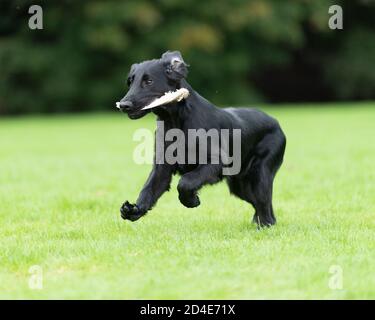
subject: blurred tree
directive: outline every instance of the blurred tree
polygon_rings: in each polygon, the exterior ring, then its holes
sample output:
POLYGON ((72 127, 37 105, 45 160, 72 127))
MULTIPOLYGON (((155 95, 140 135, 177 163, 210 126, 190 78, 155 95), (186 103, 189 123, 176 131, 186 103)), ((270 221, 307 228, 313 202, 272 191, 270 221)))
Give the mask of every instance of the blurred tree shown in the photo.
POLYGON ((125 78, 130 64, 146 59, 157 58, 166 50, 180 50, 191 67, 189 82, 208 98, 219 104, 251 104, 260 100, 279 101, 327 100, 340 99, 370 99, 375 97, 375 82, 374 1, 288 0, 284 1, 274 0, 169 0, 83 1, 63 0, 58 2, 17 0, 0 0, 0 113, 57 112, 111 109, 116 101, 125 94, 125 78), (328 28, 328 7, 334 3, 342 5, 344 10, 344 31, 333 31, 328 28), (44 12, 44 30, 30 30, 28 26, 28 7, 33 4, 41 5, 44 12))

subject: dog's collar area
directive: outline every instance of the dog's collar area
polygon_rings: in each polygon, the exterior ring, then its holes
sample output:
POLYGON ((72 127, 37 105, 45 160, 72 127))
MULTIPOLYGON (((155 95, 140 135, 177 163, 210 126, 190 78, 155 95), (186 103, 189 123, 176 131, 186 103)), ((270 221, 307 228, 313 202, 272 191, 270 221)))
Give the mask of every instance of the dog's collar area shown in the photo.
MULTIPOLYGON (((146 106, 141 109, 145 110, 168 104, 175 102, 179 102, 188 97, 190 93, 189 92, 186 88, 180 88, 179 90, 166 92, 164 95, 159 98, 156 99, 146 106)), ((116 102, 116 108, 120 109, 120 102, 116 102)))

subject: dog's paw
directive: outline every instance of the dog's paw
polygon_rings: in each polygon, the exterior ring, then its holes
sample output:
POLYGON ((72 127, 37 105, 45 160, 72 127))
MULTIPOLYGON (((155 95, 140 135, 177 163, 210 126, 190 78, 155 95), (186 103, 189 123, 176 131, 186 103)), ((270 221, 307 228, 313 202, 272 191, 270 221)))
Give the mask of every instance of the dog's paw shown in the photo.
POLYGON ((140 211, 140 210, 136 204, 130 204, 127 200, 122 206, 120 210, 121 214, 121 217, 125 220, 135 221, 142 217, 144 214, 144 213, 140 211))
POLYGON ((200 204, 200 200, 197 194, 196 195, 195 193, 189 196, 187 196, 179 195, 179 199, 180 201, 185 207, 190 208, 194 208, 199 206, 200 204))
POLYGON ((265 217, 263 216, 259 216, 259 215, 255 213, 253 218, 252 222, 257 225, 258 229, 263 228, 268 228, 276 224, 276 220, 274 217, 270 216, 265 217))

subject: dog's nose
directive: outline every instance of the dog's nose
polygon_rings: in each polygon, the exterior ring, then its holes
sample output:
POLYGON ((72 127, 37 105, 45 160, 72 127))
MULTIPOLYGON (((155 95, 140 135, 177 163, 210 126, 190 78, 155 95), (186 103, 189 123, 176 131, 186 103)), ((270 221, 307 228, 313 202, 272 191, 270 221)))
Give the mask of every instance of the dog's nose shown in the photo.
POLYGON ((130 101, 124 101, 119 103, 121 104, 119 105, 121 110, 124 111, 128 111, 132 106, 133 108, 133 103, 130 101))

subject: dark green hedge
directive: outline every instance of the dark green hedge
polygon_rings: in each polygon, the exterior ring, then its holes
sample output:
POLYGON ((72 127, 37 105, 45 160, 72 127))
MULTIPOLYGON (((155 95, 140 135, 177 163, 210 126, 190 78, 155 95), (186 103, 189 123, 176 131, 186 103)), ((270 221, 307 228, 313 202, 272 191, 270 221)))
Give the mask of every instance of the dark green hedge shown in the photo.
POLYGON ((180 50, 191 67, 189 78, 192 85, 208 98, 219 104, 249 104, 259 101, 290 101, 349 99, 370 99, 375 97, 375 50, 374 1, 281 0, 167 0, 151 1, 145 0, 103 1, 28 1, 0 0, 0 113, 55 112, 111 109, 114 102, 125 93, 125 78, 130 64, 146 59, 158 57, 166 50, 180 50), (334 32, 328 28, 328 7, 333 3, 342 4, 344 11, 344 30, 334 32), (31 31, 28 27, 28 9, 31 4, 40 4, 44 11, 44 29, 31 31))

